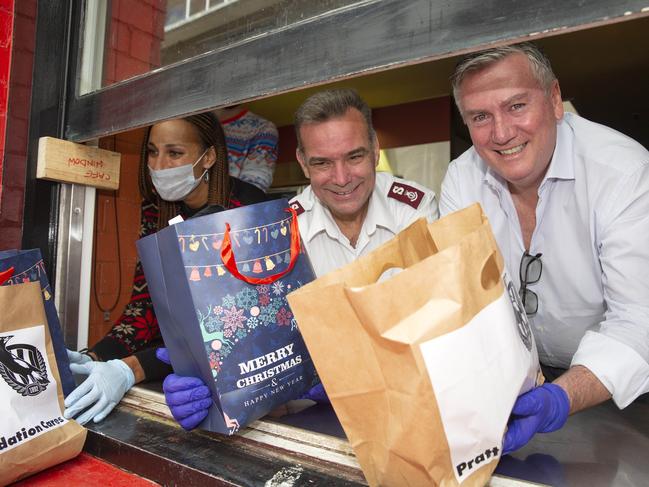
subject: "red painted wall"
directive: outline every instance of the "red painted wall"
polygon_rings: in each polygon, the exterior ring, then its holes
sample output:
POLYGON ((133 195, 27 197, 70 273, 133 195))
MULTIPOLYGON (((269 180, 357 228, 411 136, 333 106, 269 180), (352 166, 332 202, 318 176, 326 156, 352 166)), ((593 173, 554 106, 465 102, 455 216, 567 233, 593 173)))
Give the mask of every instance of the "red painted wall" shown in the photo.
POLYGON ((164 23, 166 12, 166 0, 113 0, 111 4, 110 21, 108 25, 108 31, 105 62, 104 67, 104 85, 124 80, 149 71, 160 66, 160 49, 164 34, 164 23))
POLYGON ((22 231, 29 119, 31 87, 35 38, 36 0, 22 0, 15 2, 8 0, 0 0, 0 47, 2 58, 0 62, 0 130, 2 174, 0 202, 0 250, 21 247, 22 231), (5 80, 5 61, 10 63, 8 96, 2 97, 5 80), (10 25, 8 18, 13 15, 13 30, 7 30, 10 25))

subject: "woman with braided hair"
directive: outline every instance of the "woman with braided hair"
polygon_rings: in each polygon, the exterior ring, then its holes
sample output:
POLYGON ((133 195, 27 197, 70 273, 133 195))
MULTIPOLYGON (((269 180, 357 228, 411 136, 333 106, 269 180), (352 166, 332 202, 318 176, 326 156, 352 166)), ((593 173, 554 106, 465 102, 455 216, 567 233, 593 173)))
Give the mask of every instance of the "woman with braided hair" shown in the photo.
MULTIPOLYGON (((141 238, 167 226, 169 220, 179 214, 186 219, 216 207, 229 208, 265 201, 265 193, 255 186, 228 175, 228 153, 222 128, 217 118, 210 112, 158 123, 148 128, 145 134, 140 159, 138 185, 143 200, 141 238)), ((98 423, 106 416, 134 384, 146 380, 161 379, 173 370, 168 366, 156 359, 154 350, 163 343, 140 262, 136 266, 132 296, 122 315, 115 323, 110 332, 89 351, 83 353, 68 351, 73 373, 89 377, 65 399, 65 418, 77 417, 77 421, 83 425, 91 419, 98 423)))

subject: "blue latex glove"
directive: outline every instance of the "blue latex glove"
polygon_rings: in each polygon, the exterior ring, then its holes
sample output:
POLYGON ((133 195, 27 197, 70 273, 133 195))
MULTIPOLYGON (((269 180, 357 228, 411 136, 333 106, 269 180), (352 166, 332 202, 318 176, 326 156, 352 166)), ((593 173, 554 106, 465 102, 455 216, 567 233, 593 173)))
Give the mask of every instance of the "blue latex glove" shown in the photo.
POLYGON ((200 378, 192 377, 185 377, 174 374, 170 374, 165 379, 163 383, 163 390, 165 394, 166 402, 174 418, 185 430, 190 430, 196 427, 205 419, 212 404, 211 394, 209 389, 200 378))
POLYGON ((330 402, 322 383, 318 383, 318 384, 314 386, 308 391, 302 395, 299 399, 309 399, 318 403, 322 403, 329 404, 330 402))
POLYGON ((89 355, 75 351, 67 349, 66 350, 68 358, 70 364, 82 364, 87 363, 93 361, 89 355))
POLYGON ((74 363, 70 365, 70 370, 76 375, 88 375, 87 379, 68 395, 64 402, 65 406, 64 417, 69 419, 84 411, 76 420, 83 425, 92 419, 96 423, 102 421, 112 410, 122 398, 127 391, 134 385, 134 374, 127 364, 120 360, 116 359, 105 362, 96 362, 92 361, 80 364, 74 363))
POLYGON ((568 395, 561 387, 551 383, 546 383, 518 397, 514 405, 503 444, 503 455, 507 454, 520 448, 529 442, 532 437, 538 432, 545 433, 555 431, 564 425, 568 417, 570 405, 568 395))

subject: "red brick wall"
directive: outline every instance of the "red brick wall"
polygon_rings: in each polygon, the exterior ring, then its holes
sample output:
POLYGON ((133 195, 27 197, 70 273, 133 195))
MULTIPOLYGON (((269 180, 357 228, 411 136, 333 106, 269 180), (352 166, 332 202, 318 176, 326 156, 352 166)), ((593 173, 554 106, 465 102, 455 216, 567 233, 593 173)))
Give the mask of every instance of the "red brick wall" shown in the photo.
MULTIPOLYGON (((22 0, 14 2, 7 0, 1 0, 0 4, 1 26, 0 38, 5 35, 7 13, 13 11, 13 45, 11 49, 11 67, 9 81, 9 95, 6 107, 0 104, 0 113, 6 117, 6 132, 3 126, 0 130, 2 141, 2 178, 0 198, 0 249, 21 248, 27 150, 28 124, 30 109, 30 99, 35 39, 36 0, 22 0)), ((3 42, 2 49, 6 47, 3 42)))
MULTIPOLYGON (((90 307, 89 345, 93 345, 111 328, 114 321, 119 318, 129 300, 132 289, 132 281, 137 255, 135 245, 139 232, 140 198, 137 186, 137 174, 143 130, 138 130, 105 139, 100 142, 101 146, 122 153, 120 187, 117 192, 98 191, 95 233, 96 257, 93 267, 93 278, 90 307), (110 314, 110 321, 105 321, 95 298, 95 283, 99 304, 105 309, 113 305, 117 295, 121 270, 121 289, 117 305, 110 314), (117 236, 114 212, 117 203, 121 260, 117 254, 117 236)), ((149 71, 160 66, 160 47, 164 36, 165 0, 113 0, 110 22, 107 26, 108 30, 104 69, 104 85, 123 80, 149 71)))
POLYGON ((164 27, 166 0, 113 0, 105 53, 104 80, 105 85, 124 80, 149 71, 160 66, 160 46, 164 36, 164 27))

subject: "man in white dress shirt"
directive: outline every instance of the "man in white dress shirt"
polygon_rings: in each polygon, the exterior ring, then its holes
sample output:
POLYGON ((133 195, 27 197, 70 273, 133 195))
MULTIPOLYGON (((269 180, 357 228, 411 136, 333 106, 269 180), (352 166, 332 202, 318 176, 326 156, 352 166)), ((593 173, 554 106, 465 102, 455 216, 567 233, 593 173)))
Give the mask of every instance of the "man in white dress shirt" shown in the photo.
POLYGON ((551 432, 563 426, 569 415, 612 398, 621 409, 649 390, 649 164, 649 152, 635 141, 611 129, 563 111, 560 87, 546 57, 529 43, 492 49, 469 56, 458 64, 453 79, 454 97, 473 140, 473 147, 451 163, 442 187, 440 206, 442 215, 480 201, 486 212, 512 278, 516 280, 537 341, 541 363, 561 371, 557 379, 518 398, 505 439, 505 454, 526 444, 536 432, 551 432))
POLYGON ((372 126, 370 109, 355 91, 343 89, 318 92, 302 104, 294 116, 298 145, 296 156, 311 185, 290 203, 297 210, 301 235, 317 276, 338 268, 373 250, 416 220, 423 217, 433 222, 439 215, 434 192, 414 182, 402 180, 385 173, 376 173, 379 156, 379 144, 372 126))

